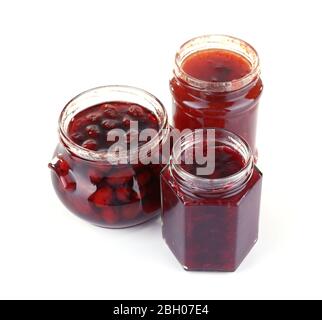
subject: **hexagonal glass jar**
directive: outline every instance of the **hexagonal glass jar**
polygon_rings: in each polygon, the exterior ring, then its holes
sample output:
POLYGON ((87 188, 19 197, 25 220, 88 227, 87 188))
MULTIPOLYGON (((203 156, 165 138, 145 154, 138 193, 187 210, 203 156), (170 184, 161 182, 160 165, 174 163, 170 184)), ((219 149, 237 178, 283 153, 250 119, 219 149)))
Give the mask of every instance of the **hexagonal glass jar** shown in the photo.
POLYGON ((231 272, 235 271, 250 251, 258 239, 258 232, 261 192, 262 180, 262 174, 254 164, 254 160, 250 147, 243 139, 232 133, 222 129, 216 129, 216 146, 228 147, 236 152, 243 160, 243 165, 241 170, 229 176, 216 179, 210 179, 192 174, 186 171, 184 165, 179 163, 183 153, 194 149, 200 142, 193 138, 193 134, 187 136, 184 144, 179 140, 174 146, 170 163, 163 171, 161 175, 163 236, 170 249, 185 269, 193 271, 222 271, 231 272))
MULTIPOLYGON (((97 226, 112 228, 122 228, 134 226, 145 222, 159 215, 161 210, 160 191, 160 173, 164 166, 159 162, 161 146, 166 142, 170 129, 167 114, 164 107, 158 99, 144 90, 127 86, 107 86, 93 89, 81 94, 68 103, 61 114, 59 122, 59 131, 60 141, 54 153, 54 157, 50 165, 53 186, 59 198, 68 209, 79 217, 97 226), (120 156, 117 162, 113 162, 113 156, 107 151, 92 151, 78 145, 69 137, 68 131, 69 125, 74 117, 88 108, 113 101, 137 104, 152 112, 155 116, 158 122, 160 130, 154 137, 145 144, 120 156), (148 164, 140 162, 132 165, 131 159, 139 154, 149 154, 150 159, 156 159, 148 164)), ((140 156, 140 160, 144 159, 140 156)))

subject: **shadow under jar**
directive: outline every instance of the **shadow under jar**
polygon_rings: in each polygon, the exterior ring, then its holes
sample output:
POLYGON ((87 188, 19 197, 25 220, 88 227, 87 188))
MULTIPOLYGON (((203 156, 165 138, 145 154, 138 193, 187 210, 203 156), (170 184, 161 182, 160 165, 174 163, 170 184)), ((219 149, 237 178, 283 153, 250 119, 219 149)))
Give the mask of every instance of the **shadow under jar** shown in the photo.
POLYGON ((54 154, 54 158, 48 167, 52 169, 52 182, 58 196, 65 206, 76 215, 97 226, 112 228, 123 228, 138 225, 158 216, 160 212, 160 173, 163 168, 160 158, 162 145, 166 143, 169 133, 168 117, 164 108, 160 101, 152 95, 140 89, 126 86, 108 86, 90 90, 74 98, 63 110, 59 122, 60 141, 54 154), (107 134, 113 131, 119 134, 125 133, 126 149, 110 149, 113 142, 107 140, 107 134), (142 143, 135 135, 139 136, 145 129, 153 129, 155 133, 142 143), (138 124, 135 131, 131 125, 138 124))
POLYGON ((174 71, 174 75, 170 82, 170 87, 173 98, 174 126, 181 130, 188 128, 193 129, 218 127, 226 129, 237 134, 246 140, 257 158, 256 141, 256 134, 258 103, 263 89, 263 85, 260 76, 260 68, 258 55, 254 48, 244 41, 233 37, 221 35, 209 35, 195 38, 185 43, 179 50, 176 55, 174 71))
MULTIPOLYGON (((171 250, 178 260, 186 270, 197 271, 223 271, 230 272, 235 271, 252 248, 258 239, 258 231, 262 178, 262 174, 254 164, 253 156, 249 147, 244 140, 234 134, 222 129, 216 129, 215 148, 214 173, 206 176, 198 175, 196 162, 192 162, 188 165, 184 160, 186 153, 194 153, 203 142, 192 133, 186 136, 183 144, 179 140, 174 146, 170 163, 163 171, 161 176, 163 237, 171 250)), ((206 133, 202 138, 207 139, 206 133)))

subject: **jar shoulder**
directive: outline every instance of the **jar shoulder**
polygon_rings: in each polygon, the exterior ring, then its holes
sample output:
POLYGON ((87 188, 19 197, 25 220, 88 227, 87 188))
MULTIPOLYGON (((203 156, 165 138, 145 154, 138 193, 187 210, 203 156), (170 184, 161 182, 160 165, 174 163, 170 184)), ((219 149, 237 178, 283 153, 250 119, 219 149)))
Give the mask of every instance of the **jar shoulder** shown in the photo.
POLYGON ((255 165, 253 173, 251 177, 244 188, 236 195, 225 198, 224 196, 216 198, 214 197, 205 196, 192 190, 188 193, 187 189, 182 188, 176 179, 171 172, 168 165, 162 172, 161 175, 162 183, 166 185, 177 198, 186 206, 239 206, 252 190, 258 190, 258 197, 260 197, 263 175, 262 173, 255 165))

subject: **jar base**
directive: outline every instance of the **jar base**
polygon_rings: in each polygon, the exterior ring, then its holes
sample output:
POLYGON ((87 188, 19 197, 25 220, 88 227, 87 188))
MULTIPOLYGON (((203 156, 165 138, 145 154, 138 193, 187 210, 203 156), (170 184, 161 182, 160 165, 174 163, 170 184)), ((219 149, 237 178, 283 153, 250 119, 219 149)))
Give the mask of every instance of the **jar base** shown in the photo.
POLYGON ((147 220, 142 221, 134 224, 133 225, 125 226, 114 226, 116 227, 110 226, 106 226, 100 225, 93 223, 90 224, 92 225, 99 228, 106 229, 116 230, 129 229, 141 226, 142 225, 150 223, 154 220, 158 220, 156 219, 160 218, 160 213, 159 213, 152 216, 147 220))

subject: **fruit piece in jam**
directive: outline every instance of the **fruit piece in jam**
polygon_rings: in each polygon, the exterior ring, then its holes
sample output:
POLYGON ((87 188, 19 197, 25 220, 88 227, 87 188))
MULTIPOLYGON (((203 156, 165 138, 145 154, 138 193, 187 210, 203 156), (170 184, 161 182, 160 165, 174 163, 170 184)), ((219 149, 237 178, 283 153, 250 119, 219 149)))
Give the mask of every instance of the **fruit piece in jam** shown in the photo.
MULTIPOLYGON (((68 133, 70 138, 77 144, 87 149, 97 151, 107 151, 114 142, 107 140, 107 134, 114 129, 120 129, 126 132, 130 129, 131 120, 139 123, 139 133, 145 129, 149 129, 160 130, 156 116, 149 110, 137 104, 122 102, 109 102, 91 107, 77 114, 72 120, 69 125, 68 133)), ((139 142, 139 147, 143 145, 145 142, 139 142)))

